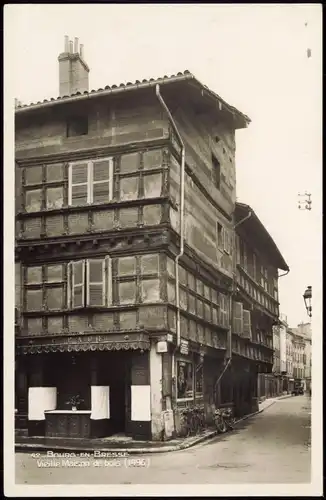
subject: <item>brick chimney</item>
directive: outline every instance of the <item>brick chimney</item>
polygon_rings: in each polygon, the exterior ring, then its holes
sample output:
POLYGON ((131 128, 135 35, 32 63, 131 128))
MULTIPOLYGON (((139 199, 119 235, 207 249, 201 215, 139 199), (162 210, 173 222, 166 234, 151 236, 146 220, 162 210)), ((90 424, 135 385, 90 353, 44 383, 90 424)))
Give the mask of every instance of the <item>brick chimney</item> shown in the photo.
POLYGON ((83 45, 79 43, 78 38, 74 38, 74 42, 70 41, 68 36, 65 36, 64 48, 64 52, 60 54, 58 58, 59 64, 59 93, 61 97, 68 96, 77 92, 89 91, 89 68, 83 58, 83 45))

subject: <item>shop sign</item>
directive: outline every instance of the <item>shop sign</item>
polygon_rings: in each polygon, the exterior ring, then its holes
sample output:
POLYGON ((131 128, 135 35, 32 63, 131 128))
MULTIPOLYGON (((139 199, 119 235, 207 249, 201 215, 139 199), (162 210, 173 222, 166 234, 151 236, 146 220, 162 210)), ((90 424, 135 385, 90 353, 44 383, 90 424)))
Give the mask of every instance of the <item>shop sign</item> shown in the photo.
POLYGON ((181 340, 180 349, 180 353, 184 355, 188 355, 189 353, 189 345, 188 341, 184 340, 181 340))
POLYGON ((157 353, 164 353, 168 352, 168 346, 166 341, 158 341, 156 345, 156 349, 157 353))

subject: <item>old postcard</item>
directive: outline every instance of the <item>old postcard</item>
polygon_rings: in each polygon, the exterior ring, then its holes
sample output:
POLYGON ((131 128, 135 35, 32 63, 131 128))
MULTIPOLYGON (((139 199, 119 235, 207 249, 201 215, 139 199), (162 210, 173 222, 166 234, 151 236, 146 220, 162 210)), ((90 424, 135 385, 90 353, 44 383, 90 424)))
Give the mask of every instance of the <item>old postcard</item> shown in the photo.
POLYGON ((114 4, 16 5, 5 6, 5 102, 4 235, 5 495, 10 496, 231 496, 322 496, 321 279, 322 163, 321 6, 317 4, 209 4, 114 4))

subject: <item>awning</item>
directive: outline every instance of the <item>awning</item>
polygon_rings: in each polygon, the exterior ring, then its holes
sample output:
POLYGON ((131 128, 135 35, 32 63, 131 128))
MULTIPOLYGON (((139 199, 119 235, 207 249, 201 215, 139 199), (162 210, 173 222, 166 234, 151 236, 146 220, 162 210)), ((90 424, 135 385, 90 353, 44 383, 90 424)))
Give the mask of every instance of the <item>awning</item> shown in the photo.
POLYGON ((150 342, 148 334, 141 332, 133 332, 125 333, 109 334, 76 335, 64 336, 55 336, 51 338, 45 336, 37 338, 23 338, 17 339, 16 349, 18 354, 38 354, 43 353, 66 352, 108 351, 135 350, 150 350, 150 342))

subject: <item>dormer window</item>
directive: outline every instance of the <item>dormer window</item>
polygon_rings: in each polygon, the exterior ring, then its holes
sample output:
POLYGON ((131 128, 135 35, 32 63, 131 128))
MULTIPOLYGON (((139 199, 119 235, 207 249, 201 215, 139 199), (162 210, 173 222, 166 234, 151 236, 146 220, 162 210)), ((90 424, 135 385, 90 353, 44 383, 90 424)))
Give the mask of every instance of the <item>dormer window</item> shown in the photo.
POLYGON ((74 137, 78 136, 87 135, 88 133, 88 116, 76 116, 68 119, 67 124, 67 137, 74 137))

